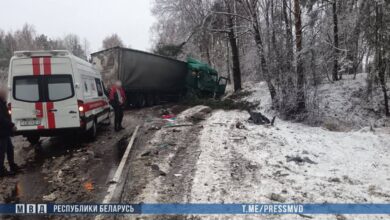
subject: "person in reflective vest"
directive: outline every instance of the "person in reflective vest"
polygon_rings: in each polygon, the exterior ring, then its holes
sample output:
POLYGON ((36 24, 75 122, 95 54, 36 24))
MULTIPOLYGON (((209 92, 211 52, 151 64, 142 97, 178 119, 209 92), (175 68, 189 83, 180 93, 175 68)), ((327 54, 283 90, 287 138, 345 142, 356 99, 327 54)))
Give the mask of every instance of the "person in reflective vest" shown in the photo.
POLYGON ((115 117, 115 123, 114 127, 115 131, 119 131, 125 128, 122 126, 123 114, 123 110, 125 106, 126 101, 126 97, 124 89, 123 90, 121 81, 118 81, 111 87, 110 91, 109 96, 110 103, 114 109, 115 117))

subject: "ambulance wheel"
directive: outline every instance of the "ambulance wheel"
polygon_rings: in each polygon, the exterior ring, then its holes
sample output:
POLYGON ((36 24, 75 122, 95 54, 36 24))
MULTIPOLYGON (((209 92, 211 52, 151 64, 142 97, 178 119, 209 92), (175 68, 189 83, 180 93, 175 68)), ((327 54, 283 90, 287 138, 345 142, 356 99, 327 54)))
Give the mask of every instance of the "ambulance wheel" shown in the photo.
POLYGON ((155 95, 154 98, 154 103, 155 105, 159 105, 160 103, 160 96, 159 95, 155 95))
POLYGON ((41 136, 27 136, 27 140, 30 144, 34 146, 35 145, 39 143, 40 137, 41 136))
POLYGON ((107 121, 107 125, 111 125, 111 112, 109 112, 106 120, 107 121))
POLYGON ((97 134, 97 125, 96 120, 94 120, 92 126, 88 131, 88 137, 92 140, 94 140, 96 138, 97 134))

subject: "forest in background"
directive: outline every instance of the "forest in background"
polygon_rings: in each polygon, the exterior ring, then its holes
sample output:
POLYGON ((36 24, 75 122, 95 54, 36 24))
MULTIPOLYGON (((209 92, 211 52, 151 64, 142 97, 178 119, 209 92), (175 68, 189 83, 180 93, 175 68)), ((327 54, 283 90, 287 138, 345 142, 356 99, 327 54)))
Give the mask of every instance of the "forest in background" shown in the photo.
POLYGON ((374 89, 381 89, 383 96, 383 113, 390 117, 386 82, 390 74, 390 0, 374 0, 370 1, 360 0, 154 0, 152 11, 159 21, 153 26, 154 42, 154 52, 163 55, 183 59, 190 56, 206 61, 230 79, 235 92, 242 90, 242 82, 263 80, 267 82, 268 89, 273 101, 273 108, 287 116, 292 116, 315 109, 317 105, 316 88, 320 83, 344 80, 342 76, 367 72, 367 98, 374 89))
MULTIPOLYGON (((10 31, 6 32, 0 29, 0 79, 3 83, 7 77, 7 71, 10 59, 15 51, 34 50, 67 50, 71 52, 76 56, 86 60, 89 58, 91 52, 88 39, 81 39, 77 34, 68 34, 61 38, 51 38, 44 34, 37 33, 33 25, 25 24, 22 28, 15 31, 10 31)), ((101 49, 106 49, 117 46, 125 47, 122 39, 118 35, 114 33, 103 39, 101 49)))
MULTIPOLYGON (((361 0, 153 0, 152 14, 158 19, 152 29, 152 51, 162 55, 184 60, 189 56, 203 60, 217 69, 222 76, 227 76, 235 92, 241 91, 244 82, 253 81, 265 81, 273 102, 273 108, 286 116, 292 116, 318 108, 317 87, 322 83, 346 80, 344 76, 367 72, 366 98, 371 97, 372 92, 379 89, 382 93, 383 114, 389 116, 388 91, 387 81, 390 75, 390 0, 365 1, 361 0)), ((6 79, 8 63, 14 51, 21 50, 36 50, 65 49, 86 60, 90 52, 88 39, 81 39, 75 34, 69 34, 61 38, 51 38, 44 34, 37 33, 33 25, 25 24, 20 30, 11 31, 0 30, 0 78, 3 83, 6 79)), ((106 37, 102 43, 102 49, 124 45, 117 33, 106 37)))

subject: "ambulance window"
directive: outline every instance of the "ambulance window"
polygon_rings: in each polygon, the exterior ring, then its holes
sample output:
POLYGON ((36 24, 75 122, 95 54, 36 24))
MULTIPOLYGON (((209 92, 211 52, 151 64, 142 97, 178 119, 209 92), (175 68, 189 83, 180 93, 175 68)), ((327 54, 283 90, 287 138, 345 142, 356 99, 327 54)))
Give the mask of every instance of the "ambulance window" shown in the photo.
POLYGON ((103 90, 102 85, 100 79, 95 79, 96 85, 97 90, 99 98, 101 96, 103 96, 103 90))
POLYGON ((74 92, 72 84, 72 80, 71 76, 63 75, 59 76, 51 76, 47 78, 48 94, 49 101, 58 101, 68 99, 74 96, 74 92))
POLYGON ((90 87, 90 82, 88 78, 86 77, 82 77, 82 79, 84 86, 84 96, 87 97, 91 97, 92 95, 92 91, 90 87))
POLYGON ((37 77, 32 76, 29 76, 25 77, 15 77, 14 80, 14 98, 17 100, 29 102, 36 102, 40 100, 39 89, 39 78, 37 77))
POLYGON ((88 86, 86 81, 84 81, 84 91, 87 92, 88 92, 88 86))

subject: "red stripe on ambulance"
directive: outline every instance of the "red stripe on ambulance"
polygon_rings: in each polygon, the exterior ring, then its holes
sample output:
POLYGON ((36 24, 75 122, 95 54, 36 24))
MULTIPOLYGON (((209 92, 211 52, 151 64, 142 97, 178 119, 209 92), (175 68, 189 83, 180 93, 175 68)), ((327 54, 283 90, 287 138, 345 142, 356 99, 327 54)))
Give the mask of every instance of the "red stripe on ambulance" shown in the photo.
MULTIPOLYGON (((48 125, 49 129, 53 129, 56 128, 55 115, 54 111, 53 113, 54 107, 54 103, 52 102, 47 102, 46 105, 47 113, 48 125)), ((44 75, 48 75, 47 76, 52 74, 51 65, 51 58, 49 57, 44 57, 43 60, 44 71, 44 75)))
MULTIPOLYGON (((33 74, 35 76, 39 76, 41 73, 40 62, 40 58, 38 57, 34 57, 32 58, 33 74)), ((35 103, 36 117, 39 118, 43 118, 43 103, 41 102, 37 102, 35 103)), ((38 128, 36 129, 44 129, 44 126, 40 125, 36 127, 38 128)))
POLYGON ((51 67, 51 58, 49 57, 45 57, 43 58, 44 70, 44 75, 51 75, 52 72, 51 67))
POLYGON ((33 74, 33 75, 38 76, 40 75, 40 59, 39 57, 36 57, 32 58, 33 74))
POLYGON ((98 101, 86 103, 83 104, 84 110, 86 112, 99 108, 103 107, 108 106, 108 103, 106 101, 102 100, 98 101))

